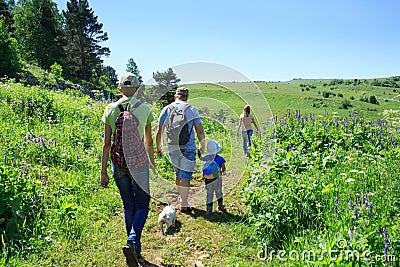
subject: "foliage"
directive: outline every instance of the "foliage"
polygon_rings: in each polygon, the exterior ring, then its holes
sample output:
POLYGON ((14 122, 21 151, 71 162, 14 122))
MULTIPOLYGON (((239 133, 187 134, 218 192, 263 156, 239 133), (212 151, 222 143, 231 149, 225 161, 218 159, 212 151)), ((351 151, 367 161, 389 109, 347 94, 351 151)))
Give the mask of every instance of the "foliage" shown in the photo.
POLYGON ((61 81, 62 79, 62 74, 63 70, 61 65, 56 62, 54 64, 50 66, 51 74, 54 75, 54 76, 57 81, 61 81))
POLYGON ((400 249, 398 228, 400 223, 398 219, 400 212, 398 205, 400 201, 398 189, 400 185, 398 180, 399 170, 396 165, 399 155, 400 136, 387 127, 385 121, 379 118, 368 122, 354 114, 349 118, 342 118, 325 116, 318 119, 311 115, 302 115, 297 110, 295 114, 288 112, 286 117, 276 118, 276 134, 277 148, 273 162, 267 162, 261 152, 261 148, 266 145, 259 142, 253 152, 249 182, 244 191, 250 222, 256 225, 260 244, 273 248, 320 251, 323 244, 323 249, 336 249, 335 244, 338 239, 343 239, 349 247, 360 252, 368 250, 374 255, 382 255, 384 244, 389 243, 390 245, 385 253, 392 254, 400 249), (387 235, 384 239, 377 229, 387 228, 387 235), (269 173, 264 167, 269 167, 269 173))
POLYGON ((61 43, 59 42, 61 34, 60 29, 61 18, 59 16, 56 4, 51 0, 30 0, 26 1, 20 1, 18 5, 13 9, 15 24, 15 35, 18 42, 21 55, 23 59, 31 63, 37 63, 41 68, 48 69, 56 61, 61 61, 63 54, 61 43), (43 44, 46 44, 46 49, 43 49, 43 44))
POLYGON ((174 101, 174 98, 175 90, 178 86, 178 83, 181 81, 173 71, 171 67, 169 69, 163 72, 158 72, 153 73, 153 79, 157 82, 158 86, 153 88, 155 89, 153 93, 157 98, 155 99, 156 101, 160 99, 161 102, 166 105, 174 101))
POLYGON ((17 73, 21 70, 21 63, 16 40, 10 37, 6 28, 4 22, 0 16, 0 77, 5 75, 9 77, 15 78, 17 73))
POLYGON ((100 43, 108 40, 108 35, 102 29, 104 24, 97 22, 98 18, 90 7, 87 0, 71 0, 67 2, 67 10, 63 12, 65 20, 65 40, 66 44, 64 48, 68 52, 66 55, 66 63, 64 67, 67 74, 85 80, 90 80, 92 72, 92 70, 102 63, 101 57, 110 55, 110 49, 107 47, 102 47, 100 43))
POLYGON ((140 70, 139 72, 138 67, 133 58, 131 58, 128 60, 128 64, 126 66, 126 71, 129 72, 133 73, 138 78, 139 84, 140 86, 143 82, 143 80, 141 75, 140 74, 140 70))

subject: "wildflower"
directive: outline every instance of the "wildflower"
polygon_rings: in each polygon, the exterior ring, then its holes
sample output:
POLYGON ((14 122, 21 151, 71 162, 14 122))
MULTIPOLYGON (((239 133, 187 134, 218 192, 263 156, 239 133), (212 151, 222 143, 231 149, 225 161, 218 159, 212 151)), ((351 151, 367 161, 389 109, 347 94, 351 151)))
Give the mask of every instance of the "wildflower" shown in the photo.
POLYGON ((353 204, 352 206, 352 197, 350 194, 350 198, 348 204, 348 211, 352 208, 353 204))
POLYGON ((23 140, 26 141, 28 141, 29 142, 32 135, 30 135, 32 134, 28 132, 26 135, 27 136, 24 136, 23 140))
POLYGON ((388 233, 387 228, 385 224, 384 227, 382 229, 382 235, 384 239, 387 239, 387 231, 388 233))
POLYGON ((349 232, 349 241, 352 242, 353 238, 354 230, 354 226, 353 226, 349 229, 348 234, 349 232))
POLYGON ((337 212, 339 203, 338 192, 336 192, 335 200, 334 209, 334 213, 337 217, 337 212))
POLYGON ((315 119, 313 115, 311 113, 310 115, 310 120, 311 120, 313 125, 314 125, 315 119))
POLYGON ((386 256, 387 255, 387 251, 389 247, 389 243, 387 237, 384 242, 384 250, 383 254, 386 256))
POLYGON ((345 117, 343 121, 345 130, 346 134, 348 131, 348 119, 346 118, 345 117))
POLYGON ((286 114, 289 119, 290 117, 290 109, 289 111, 288 109, 286 114))
POLYGON ((338 131, 339 125, 339 123, 338 118, 335 118, 334 123, 335 126, 338 131))

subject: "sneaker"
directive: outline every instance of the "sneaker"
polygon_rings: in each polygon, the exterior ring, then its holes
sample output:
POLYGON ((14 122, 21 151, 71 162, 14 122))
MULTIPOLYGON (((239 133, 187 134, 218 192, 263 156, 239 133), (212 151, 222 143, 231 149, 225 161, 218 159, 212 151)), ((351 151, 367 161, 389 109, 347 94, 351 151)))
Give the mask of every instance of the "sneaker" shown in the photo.
POLYGON ((226 211, 226 209, 224 205, 219 205, 218 208, 218 210, 222 211, 226 211))
POLYGON ((207 210, 206 213, 206 215, 211 215, 212 211, 207 210))
POLYGON ((142 266, 146 266, 147 263, 148 265, 148 262, 140 255, 136 256, 138 257, 138 263, 142 266))
POLYGON ((136 252, 135 246, 130 244, 126 244, 128 245, 123 246, 122 250, 126 258, 126 262, 129 267, 139 267, 138 260, 136 252))

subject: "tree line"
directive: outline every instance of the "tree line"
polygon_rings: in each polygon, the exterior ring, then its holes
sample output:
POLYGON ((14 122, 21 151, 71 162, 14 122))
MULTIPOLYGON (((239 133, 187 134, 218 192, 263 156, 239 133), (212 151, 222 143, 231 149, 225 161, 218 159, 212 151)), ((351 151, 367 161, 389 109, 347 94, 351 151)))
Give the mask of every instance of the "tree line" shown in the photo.
POLYGON ((103 30, 103 24, 99 22, 87 0, 68 0, 66 10, 59 12, 56 3, 51 0, 21 0, 17 1, 11 0, 0 0, 0 75, 16 78, 26 63, 36 65, 45 70, 50 70, 51 66, 56 63, 62 67, 63 74, 68 78, 86 81, 90 81, 94 78, 104 76, 109 84, 116 84, 117 80, 115 71, 112 67, 103 65, 103 58, 109 56, 111 52, 109 48, 102 45, 103 42, 108 40, 108 35, 103 30))

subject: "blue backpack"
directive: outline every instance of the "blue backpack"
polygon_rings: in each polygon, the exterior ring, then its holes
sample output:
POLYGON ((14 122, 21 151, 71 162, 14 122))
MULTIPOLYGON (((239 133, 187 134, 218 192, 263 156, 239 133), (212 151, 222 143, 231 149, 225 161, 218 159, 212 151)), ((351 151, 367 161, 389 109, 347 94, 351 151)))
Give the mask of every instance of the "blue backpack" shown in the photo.
POLYGON ((214 160, 210 163, 211 162, 207 162, 204 164, 203 171, 203 177, 206 179, 215 179, 220 177, 220 173, 219 169, 220 169, 219 165, 214 160))

